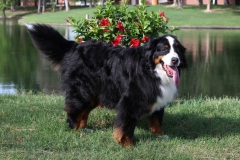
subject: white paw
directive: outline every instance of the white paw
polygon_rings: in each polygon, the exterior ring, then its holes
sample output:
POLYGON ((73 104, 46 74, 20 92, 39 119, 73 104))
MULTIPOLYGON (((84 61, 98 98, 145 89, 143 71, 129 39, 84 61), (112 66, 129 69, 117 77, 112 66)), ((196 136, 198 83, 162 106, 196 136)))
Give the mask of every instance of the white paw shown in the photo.
POLYGON ((86 128, 82 129, 86 132, 93 132, 93 129, 86 128))
POLYGON ((167 135, 162 135, 164 136, 160 136, 160 138, 168 140, 169 138, 169 136, 167 135))

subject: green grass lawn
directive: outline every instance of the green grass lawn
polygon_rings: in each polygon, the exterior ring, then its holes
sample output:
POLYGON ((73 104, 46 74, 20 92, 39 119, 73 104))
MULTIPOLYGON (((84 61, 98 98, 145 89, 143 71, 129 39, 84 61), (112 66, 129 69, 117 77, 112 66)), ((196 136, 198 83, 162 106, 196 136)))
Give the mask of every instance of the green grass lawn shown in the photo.
POLYGON ((240 155, 240 100, 237 98, 199 98, 187 100, 182 99, 178 99, 166 109, 163 125, 163 130, 169 137, 169 139, 162 138, 151 134, 146 120, 142 119, 135 130, 134 142, 136 147, 128 148, 124 148, 115 143, 112 137, 112 125, 116 112, 105 109, 97 108, 90 114, 89 121, 89 127, 93 129, 92 132, 82 130, 78 131, 70 130, 65 122, 66 116, 62 108, 64 107, 64 100, 62 96, 54 95, 34 94, 26 93, 28 94, 6 95, 0 95, 0 159, 92 159, 111 159, 115 160, 122 159, 141 159, 145 160, 166 159, 176 159, 180 160, 193 159, 239 159, 240 155))
MULTIPOLYGON (((185 99, 177 99, 169 106, 166 109, 163 125, 163 129, 169 139, 164 138, 153 135, 148 127, 147 121, 143 118, 138 124, 134 137, 135 147, 128 148, 124 148, 115 143, 112 137, 113 130, 112 126, 116 112, 101 108, 97 108, 90 114, 89 121, 89 126, 92 130, 91 132, 84 130, 76 131, 68 129, 66 122, 66 114, 63 110, 64 104, 64 100, 62 96, 56 95, 51 95, 24 93, 26 94, 8 95, 0 95, 0 159, 79 159, 83 160, 88 159, 110 159, 114 160, 123 159, 141 159, 145 160, 172 159, 182 160, 191 159, 239 159, 240 155, 240 99, 227 97, 221 98, 217 98, 201 97, 187 100, 185 99)), ((240 27, 240 7, 232 6, 228 7, 224 6, 215 6, 212 13, 204 13, 205 6, 201 8, 190 6, 184 6, 184 10, 179 10, 175 8, 170 8, 163 5, 149 7, 148 9, 153 11, 164 10, 166 16, 170 18, 169 26, 235 26, 240 27)), ((35 14, 35 9, 31 8, 31 12, 19 9, 14 13, 6 13, 12 16, 23 16, 22 22, 54 23, 61 24, 66 24, 65 19, 70 16, 83 17, 88 13, 92 17, 95 9, 83 8, 75 8, 68 12, 63 11, 59 11, 55 13, 48 12, 43 14, 35 14)))
MULTIPOLYGON (((193 6, 184 6, 184 9, 180 10, 176 8, 167 7, 166 5, 159 5, 155 6, 151 6, 147 9, 150 11, 160 11, 158 10, 164 11, 166 16, 170 18, 169 26, 212 26, 235 27, 240 27, 240 6, 213 6, 212 9, 213 12, 209 13, 204 12, 206 6, 199 7, 193 6)), ((29 22, 50 23, 57 23, 66 24, 65 19, 70 16, 79 17, 85 17, 86 14, 89 14, 91 19, 95 10, 95 8, 89 9, 91 8, 84 8, 74 7, 68 12, 64 11, 59 11, 54 13, 50 12, 47 12, 43 14, 35 14, 37 13, 25 15, 19 22, 29 22)), ((135 8, 132 5, 129 9, 135 8)))

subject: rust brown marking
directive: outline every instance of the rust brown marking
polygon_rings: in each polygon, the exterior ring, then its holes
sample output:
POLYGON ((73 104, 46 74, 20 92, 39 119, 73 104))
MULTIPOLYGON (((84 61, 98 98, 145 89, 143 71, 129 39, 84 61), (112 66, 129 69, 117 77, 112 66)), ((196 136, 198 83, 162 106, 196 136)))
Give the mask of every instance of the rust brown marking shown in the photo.
POLYGON ((97 102, 96 104, 94 100, 91 100, 89 103, 88 107, 79 113, 78 118, 77 116, 75 130, 78 130, 80 128, 86 128, 87 126, 87 121, 90 113, 93 109, 97 107, 97 102))
POLYGON ((87 122, 89 115, 89 114, 91 110, 82 110, 84 111, 80 112, 76 120, 76 123, 75 130, 78 130, 80 128, 86 128, 87 126, 87 122))
POLYGON ((114 128, 113 137, 116 141, 117 143, 125 147, 133 146, 133 143, 132 139, 128 136, 126 136, 122 130, 122 128, 114 128))
POLYGON ((55 70, 59 70, 59 69, 61 66, 61 64, 59 63, 55 64, 51 67, 55 70))
POLYGON ((104 104, 100 102, 98 106, 100 108, 104 108, 104 104))
POLYGON ((155 63, 156 65, 160 63, 160 62, 163 57, 164 56, 157 56, 159 57, 155 58, 155 63))
POLYGON ((78 130, 80 127, 80 125, 82 117, 82 112, 80 113, 79 114, 76 120, 75 130, 78 130))
POLYGON ((67 107, 64 107, 64 111, 67 112, 68 116, 71 112, 71 109, 67 107))
POLYGON ((118 143, 120 143, 123 136, 123 132, 121 128, 114 128, 113 137, 116 141, 118 143))
POLYGON ((167 44, 163 46, 167 49, 169 48, 169 45, 168 46, 167 44))
POLYGON ((149 123, 152 133, 156 134, 157 135, 164 135, 163 130, 162 132, 161 126, 159 122, 157 117, 155 116, 150 116, 149 118, 148 116, 149 123))
POLYGON ((147 110, 150 111, 152 110, 153 104, 147 106, 147 110))

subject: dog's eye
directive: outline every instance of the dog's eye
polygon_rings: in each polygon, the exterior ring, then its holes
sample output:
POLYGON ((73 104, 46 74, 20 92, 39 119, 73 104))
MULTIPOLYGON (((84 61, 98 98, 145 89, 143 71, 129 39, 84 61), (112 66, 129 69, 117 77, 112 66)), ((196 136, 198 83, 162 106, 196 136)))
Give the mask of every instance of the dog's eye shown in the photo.
POLYGON ((166 52, 169 50, 169 45, 165 44, 167 45, 164 45, 164 47, 163 51, 166 52))
POLYGON ((157 52, 167 52, 169 49, 169 45, 165 44, 165 45, 158 46, 156 49, 157 52))

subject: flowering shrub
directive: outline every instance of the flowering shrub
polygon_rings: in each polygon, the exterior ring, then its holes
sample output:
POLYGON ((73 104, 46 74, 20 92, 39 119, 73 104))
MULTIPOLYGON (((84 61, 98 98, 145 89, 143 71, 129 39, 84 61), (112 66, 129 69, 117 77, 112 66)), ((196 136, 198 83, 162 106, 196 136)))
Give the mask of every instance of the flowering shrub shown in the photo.
POLYGON ((81 43, 88 40, 93 39, 110 43, 115 46, 119 45, 127 47, 133 47, 142 45, 148 41, 149 37, 156 37, 169 32, 173 32, 177 28, 169 29, 167 25, 169 20, 164 14, 164 12, 162 11, 158 13, 153 12, 149 12, 145 9, 149 6, 144 5, 147 0, 142 0, 143 5, 137 6, 135 10, 130 10, 127 5, 113 5, 113 1, 107 0, 105 7, 99 6, 96 7, 95 17, 91 19, 86 19, 82 18, 78 20, 73 17, 69 17, 66 21, 73 27, 75 28, 74 32, 77 34, 75 38, 79 43, 81 43))

